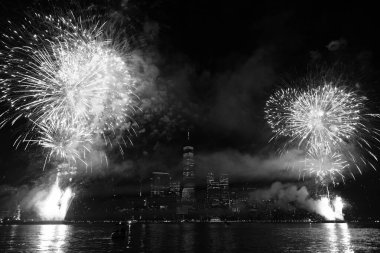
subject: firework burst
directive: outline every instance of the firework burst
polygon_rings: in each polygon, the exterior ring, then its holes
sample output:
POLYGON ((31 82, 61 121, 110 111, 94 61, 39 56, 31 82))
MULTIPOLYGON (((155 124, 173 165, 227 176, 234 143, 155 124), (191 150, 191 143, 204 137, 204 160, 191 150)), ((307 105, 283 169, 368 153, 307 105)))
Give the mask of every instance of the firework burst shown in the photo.
POLYGON ((305 151, 304 170, 322 180, 329 178, 333 181, 336 175, 343 177, 344 170, 353 164, 361 173, 360 164, 374 166, 367 157, 377 160, 375 153, 379 139, 379 131, 371 126, 371 122, 380 116, 376 114, 370 114, 367 105, 368 99, 357 92, 338 82, 336 83, 324 81, 321 85, 308 85, 306 89, 287 88, 275 92, 267 101, 265 110, 266 119, 274 134, 272 141, 285 142, 281 147, 281 152, 286 152, 293 147, 305 151))
POLYGON ((343 174, 345 169, 349 167, 349 164, 345 158, 341 153, 336 152, 324 153, 320 153, 319 150, 308 150, 304 160, 303 160, 300 165, 302 173, 308 174, 317 178, 322 185, 328 185, 328 182, 333 182, 335 185, 336 176, 341 176, 339 177, 344 178, 343 174))
POLYGON ((0 127, 9 124, 14 125, 19 119, 26 118, 32 122, 31 127, 18 138, 16 142, 35 142, 46 148, 51 149, 49 157, 54 154, 62 158, 66 158, 75 160, 79 158, 82 151, 89 151, 90 140, 97 135, 104 135, 110 132, 115 134, 130 118, 136 110, 135 102, 137 97, 134 93, 137 80, 134 74, 135 68, 133 62, 129 57, 125 42, 119 43, 111 37, 107 37, 104 32, 105 23, 96 22, 92 19, 75 18, 72 13, 67 17, 42 16, 36 13, 32 19, 26 19, 25 24, 16 27, 9 21, 9 34, 2 34, 1 42, 4 49, 0 52, 4 59, 0 65, 1 77, 0 81, 2 94, 0 100, 6 110, 1 113, 0 127), (38 136, 31 140, 28 135, 38 136))
POLYGON ((85 153, 91 151, 91 146, 93 138, 88 129, 82 124, 78 125, 70 122, 58 120, 50 120, 42 123, 37 126, 37 130, 39 138, 36 140, 27 140, 29 141, 38 143, 41 147, 45 148, 50 151, 48 157, 49 158, 54 155, 68 161, 75 161, 78 159, 85 163, 82 159, 82 157, 85 157, 85 153))
POLYGON ((361 116, 365 109, 366 98, 352 91, 350 91, 345 87, 338 87, 331 84, 324 84, 326 85, 310 88, 305 92, 301 93, 293 102, 290 108, 290 116, 292 120, 289 121, 289 127, 291 131, 292 140, 298 141, 298 146, 304 146, 308 149, 311 148, 319 150, 321 152, 329 153, 341 145, 346 143, 360 134, 365 126, 361 122, 361 116))

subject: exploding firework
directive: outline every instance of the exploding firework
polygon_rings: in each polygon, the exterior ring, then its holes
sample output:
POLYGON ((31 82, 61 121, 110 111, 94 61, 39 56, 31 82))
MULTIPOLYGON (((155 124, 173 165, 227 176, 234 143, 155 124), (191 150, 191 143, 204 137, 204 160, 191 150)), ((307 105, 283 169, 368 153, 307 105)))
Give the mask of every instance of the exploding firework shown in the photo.
POLYGON ((298 141, 298 146, 304 145, 307 149, 311 148, 319 150, 321 152, 329 153, 341 145, 345 145, 350 140, 356 138, 363 130, 364 126, 361 121, 361 115, 365 109, 365 102, 367 99, 344 87, 338 87, 331 84, 324 85, 309 89, 298 96, 292 104, 289 124, 292 134, 292 138, 298 141))
POLYGON ((289 126, 291 119, 291 109, 294 98, 297 97, 298 90, 290 88, 285 89, 281 89, 276 91, 269 99, 266 103, 265 114, 266 112, 266 119, 271 128, 274 133, 272 140, 281 138, 282 137, 292 137, 293 133, 289 130, 289 126))
POLYGON ((267 101, 265 110, 266 119, 275 135, 270 139, 285 143, 281 148, 281 152, 285 152, 289 149, 296 148, 304 151, 305 155, 304 165, 306 171, 322 180, 329 176, 333 182, 336 175, 343 176, 343 170, 353 164, 361 173, 360 164, 369 165, 374 168, 374 164, 364 157, 369 156, 378 161, 374 151, 377 147, 379 131, 371 126, 371 122, 380 116, 376 114, 370 114, 367 106, 368 100, 365 96, 360 95, 357 91, 352 90, 338 82, 336 83, 324 81, 321 85, 310 85, 305 89, 298 89, 290 88, 277 91, 267 101), (372 145, 373 141, 369 141, 369 135, 376 145, 372 145))
MULTIPOLYGON (((137 97, 134 93, 137 82, 136 69, 133 58, 129 53, 128 39, 106 30, 107 23, 97 21, 93 18, 84 19, 71 14, 59 16, 34 14, 21 25, 16 25, 8 20, 8 33, 0 34, 0 89, 1 93, 0 104, 5 110, 0 112, 0 129, 7 124, 13 126, 20 120, 26 126, 15 142, 16 148, 21 144, 37 144, 47 150, 46 162, 53 156, 58 158, 71 169, 70 163, 79 160, 86 164, 86 153, 91 152, 95 140, 104 140, 105 144, 111 143, 110 136, 117 137, 125 130, 129 131, 131 127, 131 117, 137 109, 136 104, 137 97)), ((59 166, 56 180, 45 199, 39 202, 37 208, 42 220, 63 220, 74 195, 70 187, 62 188, 59 184, 61 173, 71 173, 64 168, 61 172, 59 166)), ((126 145, 125 140, 121 137, 122 141, 126 145)))
POLYGON ((293 89, 280 90, 270 97, 266 105, 266 118, 273 131, 275 134, 274 138, 285 137, 289 137, 288 145, 294 143, 300 148, 306 150, 312 148, 317 149, 322 152, 329 152, 341 144, 343 145, 360 134, 366 126, 362 122, 366 99, 364 96, 359 96, 355 91, 350 91, 345 87, 339 87, 332 84, 326 84, 316 87, 309 87, 304 91, 293 89))
POLYGON ((91 152, 91 146, 93 138, 90 132, 81 122, 77 122, 76 124, 62 120, 53 120, 49 119, 48 121, 45 121, 37 125, 39 138, 36 140, 27 140, 32 142, 36 142, 42 147, 50 151, 47 157, 49 159, 53 156, 58 157, 66 161, 73 161, 80 160, 84 163, 86 162, 81 158, 84 157, 86 152, 91 152))
POLYGON ((321 153, 310 151, 309 150, 305 157, 300 163, 303 173, 308 174, 311 176, 315 176, 322 184, 327 186, 328 182, 332 182, 335 184, 335 178, 338 174, 341 178, 345 178, 343 174, 345 169, 349 167, 348 163, 345 159, 342 154, 335 152, 325 153, 321 153))
POLYGON ((1 114, 0 128, 9 122, 12 126, 18 119, 27 118, 32 122, 31 127, 16 140, 17 145, 23 142, 35 142, 51 150, 50 155, 55 154, 62 158, 78 159, 83 151, 89 151, 90 140, 97 135, 105 136, 106 133, 116 133, 130 118, 136 110, 134 92, 137 80, 134 74, 135 68, 126 51, 125 42, 118 44, 112 37, 108 38, 103 31, 106 24, 97 22, 91 19, 85 21, 81 18, 75 18, 72 13, 70 18, 64 17, 43 16, 35 13, 33 21, 26 19, 26 24, 16 27, 9 21, 9 34, 3 34, 1 43, 5 49, 0 52, 4 59, 0 66, 2 77, 0 81, 2 94, 0 101, 8 109, 1 114), (38 22, 38 28, 33 28, 34 22, 38 22), (30 139, 29 135, 35 136, 30 139))

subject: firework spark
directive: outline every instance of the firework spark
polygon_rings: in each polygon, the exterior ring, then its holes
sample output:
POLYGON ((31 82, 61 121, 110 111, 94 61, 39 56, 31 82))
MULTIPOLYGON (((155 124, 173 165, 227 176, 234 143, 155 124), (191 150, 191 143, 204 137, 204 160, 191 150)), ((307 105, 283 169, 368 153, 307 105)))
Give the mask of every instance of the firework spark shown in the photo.
POLYGON ((312 147, 321 151, 319 152, 330 152, 341 145, 358 136, 365 126, 360 123, 361 113, 364 111, 366 98, 346 89, 348 88, 334 86, 329 83, 324 85, 309 89, 298 96, 292 104, 290 117, 292 118, 289 125, 291 129, 293 139, 298 140, 299 147, 303 145, 308 149, 312 147))
POLYGON ((33 21, 39 24, 38 28, 34 28, 32 21, 27 19, 26 24, 16 27, 9 21, 9 34, 2 34, 1 42, 6 50, 0 51, 4 59, 0 66, 2 76, 0 80, 2 93, 0 101, 8 109, 1 113, 0 127, 9 124, 14 125, 19 119, 28 118, 32 123, 30 128, 17 139, 16 144, 35 142, 46 148, 50 149, 50 155, 55 154, 61 157, 75 160, 79 158, 82 151, 88 151, 91 139, 98 135, 105 136, 106 133, 116 133, 129 119, 136 110, 134 92, 137 80, 134 74, 135 68, 128 56, 124 42, 119 44, 112 38, 105 36, 104 29, 106 24, 80 18, 75 18, 72 14, 69 18, 65 17, 43 16, 36 13, 33 21), (28 135, 37 136, 36 138, 29 138, 28 135))
POLYGON ((368 99, 357 92, 339 83, 328 82, 324 81, 321 85, 310 85, 305 89, 298 89, 290 88, 277 91, 267 100, 265 111, 267 121, 274 133, 272 140, 281 141, 285 140, 281 148, 282 152, 286 152, 290 148, 297 148, 305 152, 305 167, 308 172, 322 180, 328 176, 334 181, 336 175, 343 177, 343 170, 353 164, 361 173, 360 164, 375 166, 364 156, 369 156, 377 161, 375 153, 376 145, 370 145, 374 142, 379 143, 379 131, 371 127, 371 121, 380 116, 376 114, 370 114, 367 107, 368 99), (370 134, 373 141, 367 140, 370 134))
MULTIPOLYGON (((79 160, 86 164, 86 152, 91 152, 94 140, 102 139, 111 144, 110 135, 116 135, 131 126, 131 117, 137 108, 135 104, 137 97, 134 93, 137 82, 135 65, 129 51, 125 37, 121 42, 119 34, 113 38, 113 33, 105 30, 106 23, 99 22, 92 18, 88 19, 77 18, 71 13, 67 16, 56 16, 35 14, 22 25, 16 25, 8 21, 8 32, 0 35, 0 54, 2 58, 0 62, 0 105, 6 110, 0 112, 0 129, 7 124, 13 126, 20 120, 26 128, 15 141, 16 148, 22 143, 39 145, 48 151, 45 163, 53 156, 60 159, 71 168, 70 163, 79 160)), ((60 166, 57 167, 58 172, 56 180, 45 199, 37 204, 42 219, 51 220, 63 220, 74 195, 70 187, 63 190, 59 186, 60 166)), ((71 172, 64 169, 65 174, 71 172)))
POLYGON ((48 157, 55 156, 67 161, 73 161, 80 160, 85 163, 82 158, 86 152, 91 152, 91 146, 93 139, 93 137, 88 129, 84 125, 79 122, 75 124, 64 120, 52 120, 50 119, 47 121, 37 125, 38 130, 38 134, 39 138, 36 140, 27 140, 32 142, 36 142, 42 147, 50 151, 48 157))
POLYGON ((332 182, 335 184, 336 177, 338 174, 341 178, 345 178, 343 174, 345 169, 349 167, 349 164, 341 154, 336 152, 326 153, 316 153, 310 150, 306 155, 304 160, 300 162, 303 173, 308 174, 317 178, 322 184, 327 186, 327 182, 332 182))

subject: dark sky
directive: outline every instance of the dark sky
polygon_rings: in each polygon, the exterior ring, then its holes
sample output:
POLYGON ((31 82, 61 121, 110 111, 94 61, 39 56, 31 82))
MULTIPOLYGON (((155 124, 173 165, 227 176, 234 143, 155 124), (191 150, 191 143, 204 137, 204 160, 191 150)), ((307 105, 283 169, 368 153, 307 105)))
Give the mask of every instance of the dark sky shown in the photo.
MULTIPOLYGON (((134 194, 137 180, 147 181, 153 170, 169 171, 174 175, 180 174, 181 148, 185 141, 187 129, 191 129, 191 139, 196 148, 198 163, 197 169, 200 179, 211 169, 229 173, 235 182, 269 183, 276 181, 298 181, 297 176, 291 173, 275 172, 281 162, 274 157, 272 146, 268 143, 271 133, 263 118, 265 101, 274 89, 317 69, 331 69, 334 65, 342 74, 352 78, 352 85, 358 82, 374 104, 378 104, 379 56, 378 15, 377 8, 360 2, 324 4, 320 1, 295 3, 272 1, 186 1, 164 0, 106 1, 73 1, 63 4, 58 1, 7 1, 0 2, 1 32, 6 31, 7 19, 20 20, 26 11, 39 10, 46 13, 55 8, 73 8, 94 9, 105 16, 122 20, 125 29, 130 35, 134 50, 138 52, 144 63, 147 81, 140 95, 143 112, 135 117, 139 124, 137 136, 133 137, 134 146, 126 148, 126 153, 123 158, 118 151, 109 147, 106 151, 111 163, 106 169, 102 164, 91 174, 78 175, 77 182, 86 194, 97 195, 105 184, 112 185, 101 194, 112 196, 114 192, 134 194)), ((37 146, 27 150, 15 150, 12 145, 18 129, 6 127, 0 131, 0 182, 3 199, 11 192, 19 192, 42 182, 54 171, 54 164, 42 171, 44 154, 37 146)), ((365 213, 380 211, 380 205, 376 202, 379 192, 379 173, 368 168, 354 180, 348 177, 345 183, 334 188, 365 213)))

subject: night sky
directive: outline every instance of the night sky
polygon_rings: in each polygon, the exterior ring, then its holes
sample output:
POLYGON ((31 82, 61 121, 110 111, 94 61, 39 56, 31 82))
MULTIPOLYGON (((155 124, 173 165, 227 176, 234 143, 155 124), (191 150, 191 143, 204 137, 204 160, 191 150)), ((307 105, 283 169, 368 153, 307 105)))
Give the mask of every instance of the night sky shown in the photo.
MULTIPOLYGON (((379 108, 379 63, 378 8, 362 3, 325 4, 321 2, 281 3, 274 1, 178 1, 172 0, 100 1, 73 1, 63 4, 58 1, 16 1, 2 0, 0 4, 0 30, 4 33, 8 20, 20 21, 26 12, 36 10, 45 13, 59 9, 88 10, 121 22, 124 30, 130 35, 131 47, 141 58, 145 80, 139 93, 142 112, 135 115, 137 136, 131 136, 134 145, 125 147, 125 154, 121 155, 117 147, 107 147, 104 151, 109 158, 109 165, 99 164, 90 172, 81 167, 73 182, 79 194, 85 197, 99 199, 98 206, 117 195, 135 196, 141 181, 144 189, 148 189, 151 171, 167 171, 177 178, 181 173, 182 146, 186 143, 187 130, 191 132, 191 141, 196 153, 196 171, 199 182, 205 182, 205 175, 210 170, 229 173, 233 185, 251 185, 268 186, 275 181, 295 183, 299 185, 313 185, 314 179, 301 179, 294 173, 284 171, 281 161, 276 155, 272 144, 268 144, 272 132, 264 119, 264 102, 276 88, 283 87, 311 72, 330 70, 351 79, 353 87, 358 82, 364 93, 370 98, 374 108, 379 108)), ((13 143, 22 126, 21 122, 17 126, 0 129, 0 209, 10 208, 27 197, 30 192, 51 182, 54 172, 54 160, 42 171, 45 154, 39 147, 15 150, 13 143)), ((345 182, 329 189, 339 194, 363 217, 371 217, 380 212, 378 197, 380 193, 380 172, 366 167, 362 175, 356 174, 356 181, 347 174, 345 182)))

